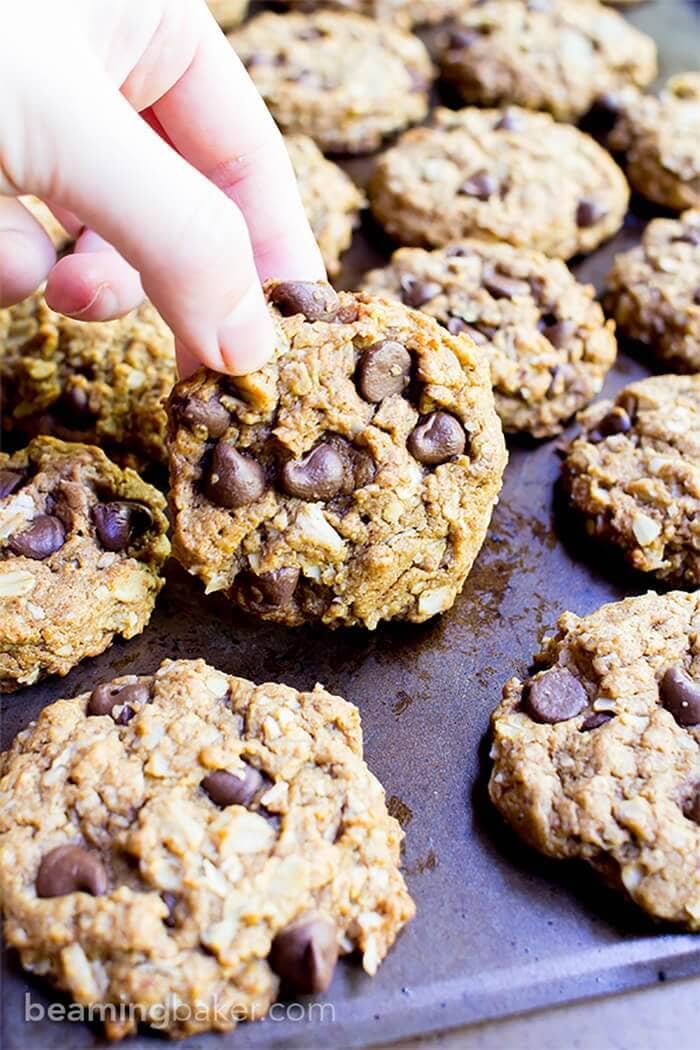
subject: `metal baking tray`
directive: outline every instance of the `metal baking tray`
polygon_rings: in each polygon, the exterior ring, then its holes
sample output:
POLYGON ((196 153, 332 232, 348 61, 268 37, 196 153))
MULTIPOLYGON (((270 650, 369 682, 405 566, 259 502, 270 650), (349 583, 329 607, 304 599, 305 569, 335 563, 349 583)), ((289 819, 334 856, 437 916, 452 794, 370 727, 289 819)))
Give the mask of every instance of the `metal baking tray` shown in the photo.
MULTIPOLYGON (((56 679, 2 699, 2 747, 50 701, 85 690, 115 674, 152 672, 163 658, 202 656, 225 671, 258 680, 281 680, 308 689, 318 680, 358 705, 362 713, 367 761, 385 785, 390 808, 406 829, 404 871, 418 911, 373 980, 350 960, 340 964, 324 1001, 332 1004, 334 1020, 272 1021, 240 1026, 234 1033, 189 1038, 187 1050, 363 1046, 700 972, 700 940, 653 924, 607 889, 587 869, 548 861, 522 845, 502 822, 487 800, 489 717, 507 677, 525 671, 540 635, 567 608, 584 615, 604 602, 645 591, 649 583, 592 547, 553 497, 559 464, 554 441, 543 444, 513 441, 504 489, 485 545, 454 609, 436 621, 422 626, 385 625, 373 633, 283 629, 246 620, 215 595, 205 600, 200 586, 174 564, 150 626, 142 636, 76 668, 64 681, 56 679)), ((57 994, 22 973, 14 954, 7 952, 2 970, 2 1046, 9 1050, 43 1050, 105 1046, 102 1032, 80 1024, 23 1021, 25 993, 45 1007, 57 994)), ((696 66, 700 41, 700 7, 685 0, 659 0, 628 10, 628 17, 660 42, 662 77, 696 66)), ((636 201, 623 231, 608 245, 575 267, 579 276, 600 285, 615 252, 633 245, 652 211, 636 201)), ((349 253, 342 283, 350 287, 365 269, 385 259, 390 246, 368 218, 349 253)), ((623 350, 605 389, 608 394, 649 371, 649 364, 623 350)), ((345 165, 359 181, 366 178, 372 162, 360 158, 345 165)), ((155 1036, 145 1033, 124 1042, 129 1049, 157 1045, 155 1036)))

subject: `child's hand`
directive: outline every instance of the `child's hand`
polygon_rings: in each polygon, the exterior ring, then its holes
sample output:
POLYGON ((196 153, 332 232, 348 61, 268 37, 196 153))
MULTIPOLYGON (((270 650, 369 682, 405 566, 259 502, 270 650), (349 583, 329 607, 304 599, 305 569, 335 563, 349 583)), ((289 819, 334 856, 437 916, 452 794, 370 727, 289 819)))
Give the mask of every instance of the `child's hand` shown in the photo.
POLYGON ((261 366, 272 350, 273 334, 259 282, 268 276, 312 280, 324 278, 324 268, 303 211, 283 141, 247 74, 201 0, 2 0, 0 7, 0 195, 0 306, 20 301, 48 278, 47 299, 55 310, 86 321, 118 317, 139 303, 144 290, 177 335, 180 368, 187 372, 200 362, 222 371, 241 374, 261 366), (77 239, 76 252, 57 263, 49 238, 15 197, 22 193, 34 194, 50 204, 77 239))

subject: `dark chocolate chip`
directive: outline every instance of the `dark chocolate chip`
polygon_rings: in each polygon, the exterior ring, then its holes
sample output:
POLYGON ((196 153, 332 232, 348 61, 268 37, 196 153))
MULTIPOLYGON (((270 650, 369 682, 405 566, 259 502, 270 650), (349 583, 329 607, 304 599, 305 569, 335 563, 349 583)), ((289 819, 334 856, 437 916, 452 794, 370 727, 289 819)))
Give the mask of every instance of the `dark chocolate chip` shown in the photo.
POLYGON ((448 331, 453 335, 466 334, 479 346, 487 345, 489 341, 488 337, 477 328, 468 324, 459 317, 451 316, 448 320, 446 326, 448 331))
POLYGON ((219 438, 225 433, 230 423, 230 414, 216 397, 212 397, 207 401, 203 401, 192 395, 182 399, 178 407, 178 413, 181 419, 194 427, 199 426, 203 427, 211 438, 219 438))
MULTIPOLYGON (((115 706, 127 706, 131 704, 147 704, 150 699, 150 686, 145 681, 122 685, 113 682, 100 684, 92 692, 87 705, 87 714, 91 716, 111 715, 115 706)), ((128 706, 130 714, 124 719, 120 717, 115 720, 120 724, 126 724, 135 713, 133 707, 128 706)))
POLYGON ((249 806, 266 783, 266 778, 254 767, 245 763, 239 774, 222 770, 206 775, 201 782, 201 786, 212 802, 223 808, 232 805, 249 806))
POLYGON ((561 349, 566 346, 577 331, 577 327, 576 323, 568 319, 557 320, 555 315, 548 314, 543 317, 538 327, 547 340, 557 349, 561 349))
POLYGON ((36 882, 36 894, 42 898, 53 898, 80 891, 99 896, 106 894, 108 882, 106 871, 100 859, 97 855, 78 845, 66 845, 54 848, 44 856, 39 866, 36 882))
POLYGON ((168 914, 163 921, 165 926, 172 928, 176 926, 175 907, 176 909, 178 897, 175 894, 168 892, 161 893, 161 898, 165 904, 168 910, 168 914))
POLYGON ((24 480, 24 475, 20 472, 9 470, 0 470, 0 499, 3 499, 14 492, 21 485, 24 480))
POLYGON ((496 299, 512 299, 518 296, 529 296, 531 292, 530 285, 525 281, 517 279, 495 272, 489 275, 484 277, 483 284, 487 291, 496 299))
POLYGON ((696 290, 693 297, 693 301, 695 305, 700 305, 700 285, 696 290))
POLYGON ((587 123, 589 123, 593 132, 600 136, 607 135, 615 126, 621 114, 621 107, 620 98, 613 92, 609 92, 597 97, 591 109, 587 123))
POLYGON ((89 401, 89 392, 83 387, 74 385, 64 391, 59 401, 54 407, 54 412, 59 416, 61 420, 77 430, 84 430, 94 422, 96 415, 91 409, 89 401))
POLYGON ((494 126, 494 130, 503 130, 517 132, 521 130, 523 123, 515 111, 507 109, 499 119, 494 126))
POLYGON ((453 28, 449 35, 449 48, 459 50, 469 48, 480 38, 480 34, 477 29, 469 29, 453 28))
POLYGON ((275 284, 269 292, 269 298, 284 316, 290 316, 301 313, 310 321, 331 321, 335 319, 340 306, 339 298, 331 286, 321 282, 311 282, 294 281, 275 284))
POLYGON ((241 453, 223 440, 219 440, 215 447, 204 493, 213 503, 228 509, 236 509, 260 499, 265 490, 265 475, 262 467, 249 456, 241 453))
POLYGON ((579 201, 576 212, 576 222, 579 228, 587 228, 593 226, 606 216, 608 212, 607 206, 601 202, 591 198, 584 198, 579 201))
POLYGON ((446 412, 438 411, 426 417, 424 421, 418 424, 409 435, 407 442, 407 448, 417 461, 427 465, 439 465, 463 453, 466 446, 466 438, 464 428, 454 416, 446 412))
POLYGON ((324 443, 319 445, 301 459, 286 463, 282 469, 281 478, 282 487, 287 494, 304 500, 315 501, 326 501, 331 499, 343 489, 346 481, 346 464, 342 456, 329 444, 324 443))
POLYGON ((609 721, 613 718, 613 714, 609 712, 594 712, 585 718, 580 727, 580 731, 585 732, 591 731, 598 728, 609 721))
POLYGON ((363 352, 357 369, 357 386, 362 397, 368 402, 377 403, 391 395, 401 393, 410 379, 411 357, 404 344, 394 340, 385 340, 371 346, 363 352))
POLYGON ((700 785, 695 785, 691 795, 686 801, 683 807, 683 812, 687 819, 691 820, 700 825, 700 785))
POLYGON ((617 434, 622 434, 626 433, 631 429, 632 423, 628 413, 621 406, 615 406, 611 411, 604 416, 596 426, 596 427, 587 434, 587 440, 592 443, 596 444, 602 441, 607 437, 617 434))
POLYGON ((423 281, 410 274, 402 276, 400 280, 401 294, 402 300, 404 304, 410 307, 418 309, 419 308, 442 291, 442 286, 436 282, 430 281, 423 281))
POLYGON ((125 550, 137 536, 144 534, 153 525, 153 514, 145 504, 129 500, 118 500, 95 504, 92 512, 97 534, 102 545, 108 551, 117 552, 125 550))
POLYGON ((678 724, 682 726, 695 726, 700 724, 700 679, 695 680, 679 667, 671 667, 665 673, 660 684, 660 694, 664 706, 673 716, 678 724))
POLYGON ((245 605, 255 611, 267 611, 286 607, 290 602, 298 583, 300 572, 297 567, 279 569, 269 572, 260 574, 248 573, 243 575, 239 585, 242 591, 245 605))
POLYGON ((15 554, 35 560, 44 560, 60 549, 65 541, 65 527, 60 519, 52 515, 45 514, 39 516, 25 529, 10 540, 9 547, 15 554))
POLYGON ((553 724, 573 718, 585 708, 588 702, 585 690, 578 679, 567 668, 555 667, 533 679, 527 688, 524 700, 525 708, 534 721, 545 724, 553 724))
POLYGON ((337 932, 335 925, 326 918, 318 915, 296 923, 279 932, 273 940, 268 961, 273 971, 286 983, 300 994, 318 994, 326 990, 332 979, 338 956, 337 932))
POLYGON ((700 246, 700 229, 692 229, 672 238, 673 243, 687 243, 696 246, 700 246))
POLYGON ((476 173, 463 182, 459 190, 461 194, 475 197, 483 201, 488 199, 497 192, 498 186, 496 179, 487 171, 483 170, 476 173))

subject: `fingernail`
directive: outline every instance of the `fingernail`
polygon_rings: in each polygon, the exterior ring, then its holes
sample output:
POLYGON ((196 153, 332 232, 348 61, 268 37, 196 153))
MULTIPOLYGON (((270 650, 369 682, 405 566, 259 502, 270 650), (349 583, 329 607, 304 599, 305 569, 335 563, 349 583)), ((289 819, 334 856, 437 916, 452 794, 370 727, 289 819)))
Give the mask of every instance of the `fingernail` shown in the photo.
POLYGON ((90 320, 97 321, 113 319, 118 312, 118 303, 115 295, 109 284, 103 283, 98 286, 89 302, 83 308, 70 310, 71 316, 79 319, 90 313, 90 320))
POLYGON ((261 368, 273 354, 276 338, 275 329, 266 305, 260 285, 252 285, 236 308, 219 327, 217 337, 224 368, 230 375, 243 375, 261 368))

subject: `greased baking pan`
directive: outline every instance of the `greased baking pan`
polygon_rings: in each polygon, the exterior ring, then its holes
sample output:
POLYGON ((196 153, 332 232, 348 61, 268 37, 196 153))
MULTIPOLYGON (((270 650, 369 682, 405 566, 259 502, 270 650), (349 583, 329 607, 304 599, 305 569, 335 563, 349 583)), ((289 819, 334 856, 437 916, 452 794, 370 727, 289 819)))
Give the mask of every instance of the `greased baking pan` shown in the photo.
MULTIPOLYGON (((489 716, 509 675, 525 672, 540 635, 567 608, 583 615, 605 602, 647 590, 647 582, 592 546, 557 504, 554 485, 560 465, 554 442, 513 444, 503 492, 486 544, 452 612, 423 627, 386 625, 372 634, 259 626, 231 612, 223 600, 203 597, 199 585, 173 564, 154 619, 144 635, 76 668, 65 680, 55 680, 2 699, 2 747, 50 701, 85 690, 116 674, 150 672, 163 658, 203 656, 221 669, 257 680, 283 680, 301 689, 320 681, 361 707, 367 760, 385 785, 390 807, 406 829, 404 871, 419 911, 372 980, 351 960, 341 963, 324 1001, 331 1007, 300 1020, 266 1020, 223 1035, 193 1036, 182 1045, 189 1050, 278 1047, 298 1048, 363 1046, 700 972, 700 939, 654 926, 582 868, 547 861, 521 844, 500 820, 487 798, 489 716)), ((44 1007, 60 998, 40 982, 24 976, 13 953, 4 953, 2 976, 2 1046, 7 1050, 43 1050, 105 1046, 100 1030, 70 1022, 25 1021, 25 996, 44 1007)), ((685 0, 657 0, 625 12, 634 23, 657 37, 662 77, 696 67, 700 44, 700 6, 685 0)), ((610 243, 575 267, 579 276, 600 286, 614 254, 634 243, 652 211, 636 201, 623 231, 610 243)), ((346 259, 342 285, 350 287, 364 270, 385 260, 391 247, 368 218, 346 259)), ((605 393, 648 373, 650 364, 623 350, 605 393)), ((124 1050, 157 1046, 158 1037, 145 1033, 125 1041, 124 1050)), ((366 180, 372 161, 362 158, 344 164, 359 181, 366 180)))

